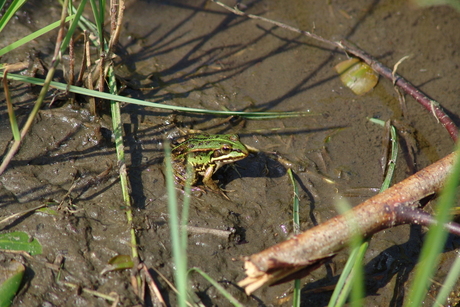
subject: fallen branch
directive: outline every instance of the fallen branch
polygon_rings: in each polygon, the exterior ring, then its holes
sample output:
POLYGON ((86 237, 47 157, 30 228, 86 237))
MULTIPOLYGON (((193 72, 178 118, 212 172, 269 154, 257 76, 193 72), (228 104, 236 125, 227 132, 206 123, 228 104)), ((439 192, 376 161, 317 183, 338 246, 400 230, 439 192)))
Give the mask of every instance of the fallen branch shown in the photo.
MULTIPOLYGON (((237 284, 245 288, 247 295, 263 286, 288 281, 294 278, 298 278, 297 273, 304 275, 315 269, 326 260, 334 256, 338 251, 344 247, 352 236, 358 233, 366 237, 384 229, 407 223, 415 223, 428 226, 435 222, 429 214, 416 207, 417 201, 439 191, 452 168, 456 153, 453 153, 425 168, 383 192, 365 201, 351 210, 355 225, 350 224, 350 214, 337 216, 290 239, 244 259, 247 277, 237 284)), ((452 223, 445 226, 452 233, 460 236, 460 225, 452 223)))

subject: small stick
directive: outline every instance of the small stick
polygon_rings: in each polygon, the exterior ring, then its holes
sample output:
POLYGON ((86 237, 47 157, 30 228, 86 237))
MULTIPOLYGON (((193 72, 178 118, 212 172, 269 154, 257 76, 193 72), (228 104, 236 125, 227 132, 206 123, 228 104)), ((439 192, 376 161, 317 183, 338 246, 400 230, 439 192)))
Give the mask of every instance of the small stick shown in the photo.
POLYGON ((139 265, 139 269, 141 269, 145 277, 149 287, 150 293, 151 298, 154 303, 154 306, 167 306, 158 288, 149 272, 147 267, 143 263, 139 265))
POLYGON ((28 252, 20 250, 12 250, 4 249, 0 249, 0 252, 3 253, 7 253, 18 254, 26 257, 32 260, 34 259, 28 252))
MULTIPOLYGON (((95 89, 94 88, 93 83, 93 78, 91 70, 92 63, 91 62, 90 41, 85 37, 85 53, 86 55, 84 59, 86 59, 86 67, 88 71, 87 80, 87 88, 91 90, 95 89)), ((92 114, 96 114, 97 110, 96 109, 96 100, 95 98, 90 96, 89 99, 90 113, 92 114)))
POLYGON ((84 43, 84 49, 82 53, 82 59, 80 65, 79 73, 77 79, 75 83, 75 85, 80 86, 83 82, 84 73, 85 73, 87 65, 87 56, 89 56, 88 52, 89 48, 89 45, 87 48, 88 42, 88 32, 86 31, 84 31, 82 35, 83 35, 84 43))
POLYGON ((40 209, 44 207, 47 207, 47 204, 42 204, 33 208, 16 213, 9 216, 1 220, 0 219, 0 224, 7 222, 8 222, 13 219, 17 218, 34 211, 40 209))
POLYGON ((109 295, 93 290, 86 288, 82 288, 80 289, 79 290, 80 286, 74 283, 66 282, 60 282, 58 283, 77 290, 103 299, 104 299, 111 302, 119 302, 119 296, 116 292, 111 292, 109 295))
POLYGON ((111 15, 117 18, 112 19, 111 26, 111 31, 112 31, 109 43, 109 52, 113 52, 113 48, 118 42, 119 37, 122 29, 122 23, 125 7, 125 1, 123 0, 119 0, 119 3, 113 5, 112 9, 115 11, 111 11, 111 15))
POLYGON ((191 226, 186 226, 187 230, 189 233, 200 234, 208 234, 218 236, 216 237, 228 238, 233 232, 228 230, 224 230, 208 228, 199 227, 191 226))

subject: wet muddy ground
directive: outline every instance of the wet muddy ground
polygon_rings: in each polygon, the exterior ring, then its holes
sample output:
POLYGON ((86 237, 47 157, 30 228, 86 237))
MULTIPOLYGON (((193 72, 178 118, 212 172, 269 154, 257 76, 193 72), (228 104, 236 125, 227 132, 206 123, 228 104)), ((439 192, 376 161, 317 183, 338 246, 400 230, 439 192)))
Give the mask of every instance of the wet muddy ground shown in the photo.
MULTIPOLYGON (((258 290, 249 298, 235 284, 244 277, 241 257, 255 253, 289 237, 292 231, 292 187, 283 165, 271 159, 268 153, 275 152, 292 163, 300 191, 301 228, 305 230, 336 215, 335 200, 345 198, 354 205, 375 194, 382 182, 383 172, 380 163, 383 151, 384 129, 368 121, 369 117, 395 121, 406 146, 401 148, 395 182, 452 152, 453 142, 431 114, 408 97, 404 113, 390 81, 382 79, 371 93, 358 97, 341 84, 333 68, 348 56, 323 44, 265 23, 233 15, 209 1, 128 1, 116 69, 124 88, 121 95, 172 105, 221 110, 272 111, 311 111, 309 116, 285 119, 249 120, 170 112, 142 106, 124 105, 122 111, 125 147, 134 209, 134 221, 142 262, 173 280, 173 267, 168 224, 167 198, 163 168, 163 146, 165 138, 179 137, 181 130, 195 129, 210 133, 238 133, 243 142, 262 151, 236 163, 239 167, 219 171, 216 177, 229 193, 230 201, 210 192, 191 199, 189 226, 236 231, 231 238, 193 232, 189 235, 188 266, 200 268, 223 285, 246 306, 289 306, 293 283, 258 290)), ((51 200, 66 205, 57 214, 31 213, 1 228, 1 232, 26 231, 43 245, 43 254, 30 259, 18 255, 1 254, 2 262, 15 257, 27 265, 25 283, 15 302, 16 306, 109 306, 106 301, 56 284, 56 278, 104 293, 116 292, 121 298, 121 305, 130 306, 141 303, 132 290, 129 270, 100 274, 110 258, 131 253, 130 238, 119 181, 109 113, 96 117, 90 115, 84 97, 77 97, 79 104, 71 105, 61 98, 41 111, 19 152, 0 179, 0 205, 2 218, 51 200), (60 276, 47 265, 62 256, 65 260, 60 276)), ((398 72, 440 103, 459 125, 460 14, 449 7, 416 8, 407 1, 320 1, 244 1, 248 12, 287 23, 334 40, 349 39, 390 67, 407 54, 411 57, 398 67, 398 72)), ((418 226, 402 226, 375 234, 365 258, 367 306, 399 306, 411 281, 425 230, 418 226)), ((345 251, 302 281, 304 306, 325 306, 348 255, 345 251)), ((50 8, 32 0, 2 34, 1 46, 46 24, 59 19, 60 9, 51 1, 50 8)), ((55 37, 50 35, 4 56, 2 62, 12 63, 38 57, 49 64, 55 37)), ((229 302, 199 275, 191 275, 190 287, 206 306, 229 306, 229 302)), ((37 96, 38 88, 13 82, 10 87, 18 116, 24 120, 37 96)), ((435 280, 442 282, 460 241, 452 236, 448 243, 435 280)), ((12 138, 4 102, 0 107, 0 143, 4 151, 12 138)), ((169 305, 176 305, 175 295, 158 275, 151 271, 169 305)), ((432 288, 427 300, 428 305, 438 289, 432 288)))

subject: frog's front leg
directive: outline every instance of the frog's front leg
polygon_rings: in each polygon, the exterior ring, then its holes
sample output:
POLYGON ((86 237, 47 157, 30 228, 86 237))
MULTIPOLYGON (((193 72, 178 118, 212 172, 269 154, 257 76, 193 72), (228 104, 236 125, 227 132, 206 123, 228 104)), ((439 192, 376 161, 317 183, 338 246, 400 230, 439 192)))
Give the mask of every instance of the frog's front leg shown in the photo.
POLYGON ((210 165, 206 170, 203 176, 203 180, 202 180, 204 185, 214 191, 219 193, 228 200, 230 200, 228 197, 220 188, 212 178, 212 176, 216 169, 216 166, 214 165, 210 165))

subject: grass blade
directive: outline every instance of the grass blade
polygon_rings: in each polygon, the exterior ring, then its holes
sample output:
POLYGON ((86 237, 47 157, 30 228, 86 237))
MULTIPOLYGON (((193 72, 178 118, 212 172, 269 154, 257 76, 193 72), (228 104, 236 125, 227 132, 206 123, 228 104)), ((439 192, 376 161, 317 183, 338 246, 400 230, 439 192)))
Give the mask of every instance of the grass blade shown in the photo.
MULTIPOLYGON (((9 21, 20 8, 26 1, 27 0, 16 0, 12 2, 5 13, 0 20, 0 32, 2 32, 4 28, 9 21)), ((3 1, 2 5, 2 7, 4 3, 3 1)))
POLYGON ((13 137, 15 141, 20 141, 20 132, 16 117, 14 110, 13 104, 11 101, 11 96, 7 79, 7 69, 4 70, 3 79, 3 84, 5 96, 6 103, 11 127, 13 137))
MULTIPOLYGON (((387 189, 390 185, 393 178, 394 172, 395 170, 399 147, 398 144, 398 138, 395 127, 392 125, 390 125, 391 145, 390 159, 388 162, 387 172, 383 183, 380 189, 380 193, 387 189)), ((369 122, 370 121, 379 125, 385 127, 386 123, 385 121, 373 118, 369 118, 369 122)))
POLYGON ((221 294, 225 296, 225 297, 229 302, 235 306, 239 307, 243 307, 245 305, 243 305, 236 299, 226 290, 217 282, 213 279, 207 274, 200 269, 196 267, 189 269, 188 274, 189 274, 194 271, 200 274, 217 289, 221 294))
MULTIPOLYGON (((209 110, 203 109, 173 106, 160 103, 145 101, 128 97, 115 95, 75 86, 68 86, 67 84, 51 81, 50 86, 57 89, 83 95, 104 99, 117 101, 162 109, 204 114, 225 115, 227 116, 232 115, 240 116, 245 118, 254 119, 264 119, 286 117, 293 117, 304 116, 308 114, 308 112, 250 112, 228 111, 209 110)), ((11 80, 19 81, 36 85, 43 85, 45 80, 20 75, 18 74, 8 74, 8 78, 11 80)))
POLYGON ((87 0, 82 0, 76 11, 75 16, 75 17, 72 21, 66 34, 66 35, 63 40, 60 49, 61 53, 64 53, 65 51, 68 47, 71 39, 75 31, 83 12, 84 8, 86 4, 87 0))
MULTIPOLYGON (((351 250, 350 255, 339 279, 330 301, 327 307, 336 306, 343 306, 345 303, 351 291, 351 306, 358 306, 362 305, 362 299, 364 296, 364 279, 363 264, 362 264, 368 245, 367 241, 363 242, 362 236, 357 231, 356 233, 349 242, 351 250)), ((342 200, 335 204, 340 214, 348 214, 348 221, 351 227, 355 228, 356 224, 354 217, 351 213, 351 208, 345 200, 342 200)))
POLYGON ((414 278, 414 282, 410 289, 409 294, 404 306, 421 306, 429 286, 436 267, 439 262, 439 256, 446 242, 448 234, 443 225, 452 219, 450 208, 455 204, 458 184, 460 179, 460 154, 459 145, 457 145, 457 155, 452 172, 447 180, 444 188, 441 194, 437 205, 436 216, 437 223, 429 229, 425 239, 421 253, 420 260, 417 266, 414 278))
MULTIPOLYGON (((0 56, 2 56, 10 51, 11 51, 43 35, 60 26, 61 21, 57 21, 43 28, 28 35, 9 45, 1 49, 0 50, 0 56)), ((75 17, 75 15, 71 15, 71 16, 66 17, 65 22, 67 22, 71 20, 75 17)))
MULTIPOLYGON (((293 186, 293 229, 294 234, 298 234, 300 231, 300 214, 298 192, 298 188, 295 180, 294 175, 291 169, 288 169, 288 174, 290 179, 293 186)), ((292 306, 296 307, 300 307, 301 303, 301 283, 300 279, 294 279, 294 289, 293 293, 292 306)))
POLYGON ((438 294, 435 304, 432 306, 446 306, 446 300, 452 289, 455 285, 460 275, 460 258, 458 255, 448 274, 443 284, 441 289, 438 294))
POLYGON ((104 41, 103 36, 103 29, 105 10, 105 1, 98 0, 98 5, 97 5, 95 0, 90 0, 91 5, 97 29, 97 33, 101 44, 102 46, 104 41))
MULTIPOLYGON (((368 246, 370 238, 361 244, 354 243, 352 250, 334 291, 329 303, 328 306, 343 306, 351 290, 352 290, 351 285, 353 278, 357 278, 362 279, 364 274, 362 271, 362 262, 368 246), (353 277, 355 271, 357 277, 353 277)), ((391 140, 391 146, 390 161, 389 161, 386 175, 381 187, 380 192, 382 192, 389 187, 393 178, 398 152, 398 142, 395 126, 390 126, 391 140)), ((363 297, 364 289, 357 288, 355 294, 351 293, 358 298, 351 301, 359 303, 359 297, 363 297)), ((368 120, 385 127, 385 121, 372 118, 368 120)), ((356 280, 357 286, 360 287, 364 284, 364 280, 356 280)))
POLYGON ((166 187, 168 195, 168 203, 169 221, 170 233, 172 244, 173 258, 176 266, 175 271, 175 283, 179 294, 178 301, 180 307, 186 307, 187 289, 187 261, 186 254, 182 252, 181 244, 179 220, 177 200, 172 166, 170 145, 167 139, 164 146, 165 150, 166 187))

